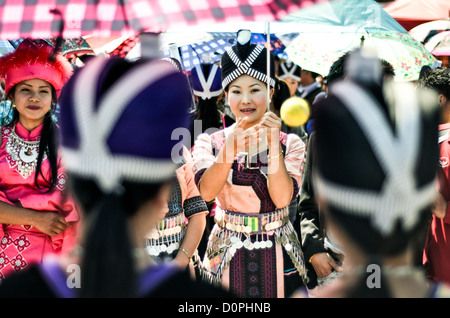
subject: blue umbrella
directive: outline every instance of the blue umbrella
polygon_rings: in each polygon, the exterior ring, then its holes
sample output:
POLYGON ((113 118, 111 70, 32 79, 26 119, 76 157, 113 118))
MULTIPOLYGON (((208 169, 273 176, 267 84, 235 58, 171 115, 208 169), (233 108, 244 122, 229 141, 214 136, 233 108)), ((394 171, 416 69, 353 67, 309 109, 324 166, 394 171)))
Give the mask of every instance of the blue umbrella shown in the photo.
MULTIPOLYGON (((198 43, 194 43, 189 45, 180 46, 179 49, 181 59, 186 70, 189 70, 201 63, 202 55, 206 54, 210 56, 212 62, 217 62, 221 60, 221 55, 225 52, 227 48, 233 46, 236 42, 236 32, 207 32, 212 36, 211 40, 198 43)), ((285 60, 287 56, 284 51, 285 47, 281 40, 273 34, 270 35, 272 52, 285 60)), ((266 41, 266 35, 262 33, 252 33, 251 41, 256 44, 265 45, 266 41)), ((170 57, 170 50, 166 50, 162 53, 167 57, 170 57)))
POLYGON ((7 40, 0 40, 0 56, 2 56, 12 52, 15 50, 14 46, 7 40))

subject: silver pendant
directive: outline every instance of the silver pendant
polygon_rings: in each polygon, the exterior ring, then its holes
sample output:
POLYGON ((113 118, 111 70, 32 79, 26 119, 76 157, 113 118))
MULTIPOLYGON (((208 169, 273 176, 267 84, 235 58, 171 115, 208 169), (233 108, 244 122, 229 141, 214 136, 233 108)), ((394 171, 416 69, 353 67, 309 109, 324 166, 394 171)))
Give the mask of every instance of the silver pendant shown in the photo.
POLYGON ((34 162, 37 158, 38 156, 38 152, 36 148, 30 148, 26 149, 25 147, 21 147, 19 154, 19 157, 23 162, 28 163, 34 162))

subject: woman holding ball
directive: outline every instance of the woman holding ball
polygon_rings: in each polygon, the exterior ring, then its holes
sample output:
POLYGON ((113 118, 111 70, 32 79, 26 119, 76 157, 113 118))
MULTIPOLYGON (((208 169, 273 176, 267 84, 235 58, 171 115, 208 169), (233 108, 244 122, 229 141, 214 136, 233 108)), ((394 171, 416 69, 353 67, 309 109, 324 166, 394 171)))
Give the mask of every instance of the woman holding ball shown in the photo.
MULTIPOLYGON (((304 158, 305 145, 297 135, 281 133, 281 119, 266 108, 269 103, 268 95, 272 96, 275 80, 270 77, 270 95, 267 91, 267 51, 264 47, 250 43, 250 30, 241 30, 238 34, 238 44, 228 49, 222 57, 222 84, 231 109, 236 118, 236 124, 210 135, 202 134, 197 138, 193 151, 195 177, 201 195, 207 202, 215 199, 217 206, 214 227, 208 241, 207 249, 203 263, 204 270, 203 277, 209 281, 227 288, 239 298, 262 298, 289 297, 294 290, 307 281, 302 250, 296 233, 289 219, 288 205, 297 194, 301 179, 300 168, 304 158)), ((274 74, 273 59, 270 64, 270 74, 274 74)))

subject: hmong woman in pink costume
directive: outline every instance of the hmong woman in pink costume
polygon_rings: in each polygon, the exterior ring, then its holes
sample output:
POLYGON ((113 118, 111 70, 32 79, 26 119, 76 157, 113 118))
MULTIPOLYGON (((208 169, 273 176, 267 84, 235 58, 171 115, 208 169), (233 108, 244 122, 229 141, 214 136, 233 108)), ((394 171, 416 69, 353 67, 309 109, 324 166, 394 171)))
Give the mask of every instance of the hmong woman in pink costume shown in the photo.
POLYGON ((53 47, 43 41, 24 40, 14 52, 0 58, 0 76, 5 80, 5 94, 12 104, 13 110, 13 117, 10 123, 1 128, 0 167, 1 171, 0 182, 0 281, 14 272, 25 269, 31 264, 40 262, 44 254, 49 253, 59 254, 72 249, 75 239, 76 226, 72 223, 79 221, 79 217, 72 200, 65 193, 66 176, 58 152, 58 129, 52 118, 61 88, 71 75, 72 68, 69 62, 62 56, 53 52, 53 47))
MULTIPOLYGON (((302 286, 306 279, 306 272, 301 248, 297 234, 289 220, 288 206, 296 193, 301 182, 301 164, 304 158, 305 146, 297 135, 280 132, 281 119, 267 109, 267 73, 266 58, 267 50, 262 46, 251 44, 249 32, 245 30, 238 34, 238 44, 230 48, 222 57, 222 84, 231 109, 236 118, 236 124, 210 135, 206 134, 198 135, 193 151, 194 169, 200 193, 206 202, 216 199, 217 206, 215 218, 215 225, 209 238, 206 254, 203 261, 204 275, 207 280, 216 284, 221 284, 239 297, 248 298, 269 298, 290 296, 294 289, 302 286), (267 148, 263 148, 263 139, 261 134, 267 132, 267 148), (252 150, 257 144, 258 152, 252 150)), ((272 95, 275 82, 272 77, 270 91, 272 95)), ((274 74, 274 63, 272 58, 270 74, 274 74)))

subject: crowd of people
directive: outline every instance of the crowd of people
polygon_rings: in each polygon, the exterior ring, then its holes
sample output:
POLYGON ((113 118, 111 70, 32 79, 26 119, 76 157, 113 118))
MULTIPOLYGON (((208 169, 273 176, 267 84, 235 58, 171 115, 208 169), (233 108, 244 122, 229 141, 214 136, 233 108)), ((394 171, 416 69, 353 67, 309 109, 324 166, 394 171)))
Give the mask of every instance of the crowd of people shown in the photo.
POLYGON ((14 52, 0 58, 0 74, 4 87, 3 104, 9 106, 2 119, 0 158, 0 297, 141 297, 164 298, 196 297, 217 298, 390 297, 448 297, 450 253, 447 245, 449 188, 450 69, 425 67, 416 83, 395 82, 393 65, 362 48, 348 53, 335 62, 325 77, 288 61, 278 61, 266 47, 252 43, 249 29, 237 33, 237 43, 226 50, 218 65, 206 57, 187 76, 176 59, 142 58, 136 61, 116 58, 95 57, 76 69, 46 41, 25 39, 14 52), (279 116, 284 101, 297 96, 307 101, 311 114, 306 123, 291 128, 279 116), (191 133, 188 141, 180 147, 172 132, 182 127, 191 133))

